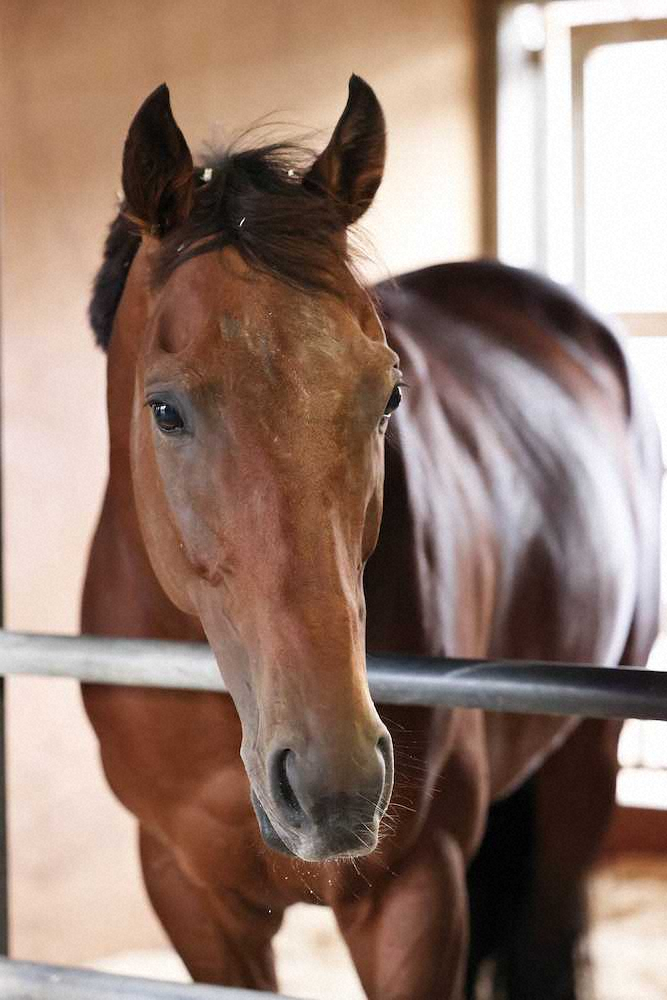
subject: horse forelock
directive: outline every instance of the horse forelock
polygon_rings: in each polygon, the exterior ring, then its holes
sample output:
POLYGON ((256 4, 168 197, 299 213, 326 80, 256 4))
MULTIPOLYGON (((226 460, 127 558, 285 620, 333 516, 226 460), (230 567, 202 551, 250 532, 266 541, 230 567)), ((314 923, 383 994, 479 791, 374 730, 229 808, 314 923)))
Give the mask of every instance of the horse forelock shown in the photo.
MULTIPOLYGON (((343 276, 348 273, 352 263, 348 240, 344 237, 333 201, 301 185, 310 153, 304 148, 293 144, 272 143, 255 149, 217 151, 195 170, 196 187, 193 208, 186 222, 163 237, 153 268, 154 286, 161 287, 178 266, 202 254, 234 246, 249 265, 303 290, 339 295, 343 276)), ((102 264, 95 279, 88 315, 98 344, 106 351, 110 342, 114 318, 131 264, 141 242, 140 232, 121 207, 107 235, 102 264)))

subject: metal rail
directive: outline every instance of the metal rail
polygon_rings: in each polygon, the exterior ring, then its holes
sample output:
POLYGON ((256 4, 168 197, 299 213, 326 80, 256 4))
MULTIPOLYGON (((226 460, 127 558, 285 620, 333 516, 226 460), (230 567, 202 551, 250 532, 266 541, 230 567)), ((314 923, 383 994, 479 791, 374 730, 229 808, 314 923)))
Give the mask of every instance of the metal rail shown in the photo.
POLYGON ((80 969, 0 959, 0 997, 4 1000, 260 1000, 289 1000, 285 997, 237 988, 171 983, 147 979, 107 974, 80 969))
MULTIPOLYGON (((667 672, 628 667, 604 667, 540 662, 475 660, 397 656, 368 656, 368 673, 371 692, 377 703, 477 708, 494 711, 572 715, 605 718, 633 718, 667 721, 667 672)), ((75 637, 0 632, 0 676, 28 675, 73 678, 85 682, 198 690, 225 691, 225 687, 210 649, 206 645, 155 640, 134 640, 85 636, 75 637)))

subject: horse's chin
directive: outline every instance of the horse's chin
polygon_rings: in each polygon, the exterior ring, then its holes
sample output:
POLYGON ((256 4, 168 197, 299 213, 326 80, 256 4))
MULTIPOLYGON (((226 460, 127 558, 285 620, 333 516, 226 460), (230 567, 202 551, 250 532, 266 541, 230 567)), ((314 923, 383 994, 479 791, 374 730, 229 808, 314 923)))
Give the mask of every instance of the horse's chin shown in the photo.
POLYGON ((262 838, 268 847, 282 854, 305 861, 322 863, 327 861, 342 860, 366 856, 374 851, 378 842, 378 831, 365 827, 362 832, 357 831, 352 834, 344 829, 335 834, 291 837, 287 832, 279 834, 256 793, 252 790, 251 799, 262 838))

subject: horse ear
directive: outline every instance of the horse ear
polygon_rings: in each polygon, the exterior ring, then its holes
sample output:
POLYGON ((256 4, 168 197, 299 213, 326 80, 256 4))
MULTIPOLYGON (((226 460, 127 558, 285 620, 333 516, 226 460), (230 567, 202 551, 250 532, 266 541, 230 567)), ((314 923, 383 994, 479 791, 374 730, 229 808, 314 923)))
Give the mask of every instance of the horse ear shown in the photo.
POLYGON ((333 199, 344 226, 354 223, 364 213, 371 203, 382 178, 386 150, 384 114, 372 88, 358 76, 352 75, 350 79, 348 100, 327 147, 314 163, 302 181, 307 189, 321 193, 333 199))
POLYGON ((168 87, 163 83, 147 97, 131 123, 124 148, 122 181, 126 204, 125 214, 145 232, 158 236, 164 235, 187 218, 191 210, 194 184, 192 156, 182 133, 175 121, 171 110, 168 87))

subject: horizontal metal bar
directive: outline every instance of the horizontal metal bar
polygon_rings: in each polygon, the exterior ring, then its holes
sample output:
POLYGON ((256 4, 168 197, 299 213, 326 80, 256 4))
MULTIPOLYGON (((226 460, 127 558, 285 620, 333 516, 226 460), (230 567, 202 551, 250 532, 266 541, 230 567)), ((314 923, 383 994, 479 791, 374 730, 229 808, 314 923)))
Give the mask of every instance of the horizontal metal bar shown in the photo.
MULTIPOLYGON (((604 667, 520 661, 494 661, 396 656, 368 656, 368 672, 371 691, 377 703, 389 704, 436 705, 512 712, 575 715, 605 718, 635 718, 667 721, 667 672, 627 667, 604 667)), ((74 637, 0 632, 0 675, 27 675, 69 677, 88 682, 217 691, 226 690, 210 649, 204 644, 82 636, 74 637)))
POLYGON ((171 983, 141 978, 114 975, 80 969, 0 959, 0 997, 4 1000, 261 1000, 282 1000, 277 994, 234 988, 171 983))
POLYGON ((93 636, 67 636, 9 632, 0 630, 0 676, 22 675, 68 677, 92 683, 224 691, 225 687, 211 649, 205 643, 188 643, 147 639, 123 639, 93 636))
POLYGON ((378 703, 399 704, 444 705, 506 712, 575 715, 593 718, 631 718, 667 721, 667 673, 631 667, 605 667, 521 661, 419 660, 415 658, 384 658, 369 666, 372 695, 378 703))

